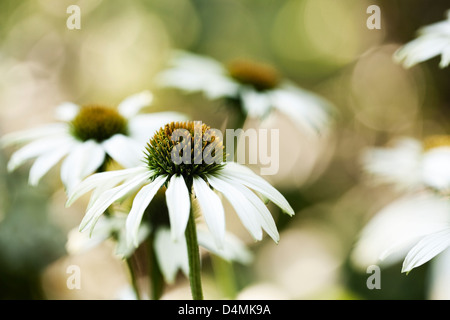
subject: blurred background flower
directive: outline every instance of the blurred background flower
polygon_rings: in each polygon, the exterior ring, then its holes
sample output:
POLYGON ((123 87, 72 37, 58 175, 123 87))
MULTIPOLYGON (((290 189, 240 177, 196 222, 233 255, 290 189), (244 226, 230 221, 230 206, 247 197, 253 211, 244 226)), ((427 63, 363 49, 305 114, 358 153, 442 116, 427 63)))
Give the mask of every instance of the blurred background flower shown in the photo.
MULTIPOLYGON (((222 63, 239 57, 268 62, 295 84, 330 101, 337 109, 336 121, 324 135, 311 137, 304 133, 284 114, 276 112, 267 123, 246 122, 245 127, 279 128, 279 174, 263 177, 283 194, 296 212, 292 218, 283 215, 276 206, 269 205, 281 236, 278 246, 268 236, 256 244, 233 214, 227 214, 227 228, 245 242, 255 256, 250 265, 231 264, 238 298, 299 299, 413 299, 436 298, 427 294, 428 269, 440 267, 426 263, 407 275, 401 273, 401 262, 381 267, 381 289, 369 289, 366 284, 369 275, 364 268, 356 268, 349 260, 359 232, 379 210, 399 196, 399 192, 387 186, 372 184, 362 170, 360 163, 361 152, 367 147, 384 146, 394 138, 404 136, 421 139, 429 135, 448 134, 450 124, 449 68, 439 68, 440 57, 436 56, 407 69, 395 62, 393 56, 398 49, 416 37, 418 28, 442 21, 448 8, 448 1, 404 0, 353 1, 307 0, 163 0, 126 2, 115 0, 80 0, 81 29, 69 30, 66 25, 71 0, 3 0, 0 6, 0 135, 39 126, 52 121, 55 106, 62 101, 100 101, 108 105, 118 105, 123 97, 148 89, 155 95, 151 112, 178 111, 218 129, 226 129, 239 115, 224 107, 221 101, 210 101, 199 93, 186 94, 173 90, 162 90, 155 85, 155 78, 166 66, 173 50, 183 50, 210 57, 222 63), (381 29, 368 29, 366 9, 375 3, 381 10, 381 29)), ((1 150, 0 163, 0 298, 43 299, 114 299, 126 296, 129 278, 125 264, 114 256, 114 244, 107 241, 86 252, 70 254, 64 249, 69 231, 78 226, 85 212, 87 198, 70 208, 63 208, 66 198, 55 173, 50 172, 37 188, 26 185, 29 168, 25 165, 6 175, 6 163, 13 150, 1 150), (81 288, 71 290, 67 284, 69 266, 76 265, 81 272, 81 288)), ((225 296, 219 274, 230 271, 206 256, 203 261, 203 278, 205 298, 221 298, 225 296)), ((180 272, 174 282, 165 289, 163 299, 190 298, 189 284, 180 272)), ((231 204, 224 202, 225 210, 232 210, 231 204)))

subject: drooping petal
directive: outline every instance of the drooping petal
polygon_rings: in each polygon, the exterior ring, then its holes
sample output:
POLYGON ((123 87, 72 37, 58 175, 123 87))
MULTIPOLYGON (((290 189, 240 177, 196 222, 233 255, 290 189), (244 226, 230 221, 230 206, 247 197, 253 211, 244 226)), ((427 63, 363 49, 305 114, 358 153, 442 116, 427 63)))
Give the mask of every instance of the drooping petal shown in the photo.
POLYGON ((215 254, 228 261, 235 261, 244 264, 250 263, 253 258, 252 253, 248 249, 237 237, 227 231, 225 234, 224 244, 222 248, 218 247, 214 238, 214 235, 210 232, 197 228, 197 236, 199 245, 206 249, 212 253, 215 254))
POLYGON ((271 91, 270 94, 272 106, 289 117, 293 122, 303 128, 310 129, 314 133, 319 133, 325 129, 329 125, 331 118, 330 116, 334 109, 331 103, 325 99, 313 93, 290 84, 284 84, 281 88, 271 91))
POLYGON ((108 139, 102 142, 102 145, 107 154, 124 168, 130 168, 135 167, 140 165, 144 154, 144 146, 139 143, 133 139, 121 134, 116 134, 108 139))
POLYGON ((408 272, 417 267, 427 262, 446 249, 450 246, 450 227, 435 233, 430 234, 426 236, 421 240, 410 250, 403 263, 402 272, 408 272))
MULTIPOLYGON (((144 212, 156 193, 165 182, 167 178, 166 176, 159 176, 149 184, 145 186, 138 192, 133 201, 131 209, 127 218, 126 225, 126 235, 128 243, 132 244, 137 247, 139 243, 138 242, 138 232, 144 212)), ((159 214, 157 212, 149 214, 159 214)))
POLYGON ((30 141, 48 137, 59 137, 62 135, 68 135, 68 125, 65 123, 55 123, 36 128, 6 134, 0 138, 0 146, 5 147, 16 144, 20 144, 25 143, 30 141))
POLYGON ((144 172, 135 175, 127 180, 122 184, 118 186, 108 190, 101 194, 96 201, 92 205, 86 213, 80 225, 80 230, 83 231, 90 227, 92 232, 94 226, 98 219, 108 208, 112 204, 116 201, 122 198, 141 187, 145 183, 148 181, 150 173, 148 172, 144 172))
POLYGON ((167 228, 161 227, 157 229, 155 236, 154 248, 160 269, 166 281, 170 284, 174 283, 176 274, 180 268, 187 277, 189 273, 189 268, 187 250, 185 238, 181 238, 177 241, 173 241, 170 230, 167 228))
POLYGON ((224 247, 223 246, 225 235, 225 215, 222 203, 218 195, 214 193, 207 184, 202 178, 194 178, 193 182, 193 186, 195 194, 198 200, 204 217, 207 225, 213 236, 216 244, 220 248, 224 247))
POLYGON ((190 213, 190 207, 191 205, 189 192, 183 177, 181 176, 173 175, 170 180, 168 187, 166 191, 166 198, 172 235, 173 240, 178 240, 183 237, 189 217, 190 213))
POLYGON ((218 177, 210 176, 212 177, 208 177, 208 181, 211 185, 214 188, 223 194, 232 205, 244 226, 250 233, 255 240, 262 240, 262 233, 260 221, 257 211, 249 200, 241 193, 231 184, 218 177))
POLYGON ((209 58, 185 52, 178 51, 174 55, 171 61, 171 66, 167 69, 161 72, 157 77, 157 82, 160 86, 177 88, 189 92, 202 92, 210 99, 214 99, 222 97, 236 97, 238 93, 239 85, 228 76, 226 70, 219 62, 209 58))
POLYGON ((128 119, 134 116, 143 108, 150 105, 153 99, 153 94, 149 91, 145 91, 132 95, 128 97, 119 104, 118 109, 119 113, 123 116, 128 119))
POLYGON ((250 188, 259 193, 271 201, 279 207, 285 212, 291 216, 295 214, 293 209, 281 193, 272 186, 265 180, 256 174, 248 168, 237 163, 229 162, 223 167, 222 172, 218 175, 222 175, 225 177, 233 180, 250 188))
POLYGON ((84 180, 79 184, 69 193, 67 202, 66 203, 66 207, 70 206, 75 201, 81 196, 93 189, 101 187, 107 184, 111 184, 111 188, 128 178, 135 176, 148 171, 148 169, 144 167, 136 167, 127 169, 104 172, 98 173, 93 175, 89 177, 84 180))
POLYGON ((58 148, 48 152, 48 153, 43 154, 37 158, 30 169, 29 176, 29 184, 33 186, 37 185, 42 177, 54 166, 66 155, 69 153, 70 149, 74 146, 75 142, 68 139, 67 143, 63 144, 58 148))
POLYGON ((12 171, 23 164, 27 161, 53 151, 62 147, 67 143, 69 143, 69 137, 65 136, 58 137, 51 136, 33 141, 16 151, 12 154, 7 166, 8 171, 12 171))
POLYGON ((241 96, 243 104, 243 107, 246 111, 248 116, 254 118, 262 118, 268 114, 272 106, 272 102, 269 95, 263 92, 259 92, 249 88, 241 90, 241 96))
POLYGON ((88 140, 88 141, 76 144, 61 165, 61 178, 68 194, 71 193, 72 188, 74 187, 89 175, 95 172, 102 164, 105 158, 105 152, 101 145, 92 140, 88 140))
POLYGON ((276 243, 278 243, 280 238, 277 227, 273 218, 270 212, 261 199, 254 193, 246 187, 230 179, 221 178, 227 180, 231 184, 238 190, 239 190, 244 197, 248 199, 257 210, 259 214, 261 226, 276 243))

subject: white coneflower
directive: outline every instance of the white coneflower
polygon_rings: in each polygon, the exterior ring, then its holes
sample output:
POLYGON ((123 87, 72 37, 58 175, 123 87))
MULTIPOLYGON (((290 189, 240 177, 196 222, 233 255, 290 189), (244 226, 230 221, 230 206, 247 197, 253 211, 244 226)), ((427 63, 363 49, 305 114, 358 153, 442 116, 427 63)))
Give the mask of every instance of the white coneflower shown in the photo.
POLYGON ((163 124, 172 121, 184 120, 187 118, 179 113, 169 112, 164 112, 149 114, 137 114, 144 107, 151 104, 153 97, 150 92, 145 91, 126 98, 119 104, 117 109, 99 105, 91 105, 79 106, 73 103, 63 103, 56 109, 58 118, 63 121, 28 130, 7 134, 2 137, 0 142, 3 147, 19 144, 26 145, 13 153, 8 164, 8 170, 12 171, 31 159, 35 159, 29 174, 29 183, 34 186, 38 184, 42 177, 64 157, 61 167, 61 179, 68 192, 84 178, 93 173, 103 165, 109 156, 123 167, 131 167, 137 164, 135 155, 145 144, 146 139, 163 124))
POLYGON ((367 263, 372 264, 378 260, 385 261, 397 261, 404 257, 402 272, 408 272, 430 260, 450 246, 450 203, 448 197, 450 189, 450 136, 444 135, 434 135, 426 138, 423 142, 410 138, 400 139, 392 148, 374 148, 364 154, 364 169, 375 177, 382 181, 391 183, 406 191, 406 195, 395 201, 384 208, 365 226, 360 235, 353 254, 353 259, 359 264, 367 263))
POLYGON ((363 167, 366 172, 372 175, 375 180, 390 183, 400 188, 413 190, 427 188, 435 190, 443 194, 447 194, 450 190, 450 136, 446 135, 435 135, 425 138, 423 142, 412 138, 405 138, 399 139, 390 147, 369 148, 363 155, 363 167))
POLYGON ((437 56, 441 55, 440 68, 446 68, 450 63, 450 10, 446 12, 447 20, 439 22, 423 27, 418 30, 418 37, 397 50, 394 55, 394 59, 398 62, 402 63, 407 68, 411 67, 417 64, 437 56))
MULTIPOLYGON (((202 299, 201 286, 199 279, 199 262, 197 238, 191 202, 191 197, 195 197, 207 226, 212 234, 217 247, 223 249, 226 231, 224 210, 221 200, 216 191, 224 195, 234 208, 243 224, 256 240, 262 240, 263 229, 278 243, 279 235, 273 218, 265 204, 255 192, 273 202, 289 215, 294 215, 293 210, 282 194, 248 168, 235 163, 225 163, 222 141, 215 136, 211 136, 210 128, 204 124, 198 126, 193 122, 173 122, 166 125, 157 132, 146 146, 147 153, 142 166, 115 171, 95 174, 89 177, 77 186, 69 196, 67 203, 69 205, 82 195, 94 189, 86 214, 81 223, 80 230, 93 229, 100 216, 115 202, 137 191, 126 221, 126 236, 136 247, 138 243, 138 231, 145 211, 157 192, 164 184, 167 188, 165 193, 172 239, 179 242, 185 235, 189 254, 190 270, 198 280, 190 280, 194 299, 202 299), (186 157, 184 162, 174 161, 173 154, 180 155, 181 150, 186 157), (185 134, 179 144, 177 139, 173 139, 174 133, 181 131, 185 134), (208 149, 212 157, 207 162, 204 156, 208 149), (203 138, 196 141, 195 137, 199 130, 203 138)), ((150 215, 157 215, 159 212, 151 212, 150 215)))
POLYGON ((245 116, 261 119, 268 115, 273 110, 277 110, 286 115, 296 124, 308 129, 312 128, 315 132, 323 129, 329 124, 330 118, 329 114, 333 107, 327 100, 309 91, 300 88, 291 82, 281 77, 278 71, 271 66, 264 63, 243 59, 234 60, 226 66, 213 59, 190 53, 177 51, 171 61, 171 66, 166 70, 162 71, 157 80, 160 86, 177 88, 189 92, 203 92, 209 99, 224 98, 230 98, 238 101, 245 116))
MULTIPOLYGON (((137 232, 144 212, 156 193, 163 185, 167 185, 166 196, 169 213, 171 232, 174 240, 183 237, 191 206, 191 194, 197 198, 205 220, 219 247, 223 244, 225 232, 225 223, 224 210, 220 198, 214 190, 221 192, 232 205, 245 227, 256 240, 262 240, 262 228, 268 233, 274 241, 278 242, 279 236, 275 223, 268 209, 264 203, 252 189, 273 202, 289 215, 293 215, 294 211, 284 197, 266 181, 244 166, 233 162, 229 163, 215 161, 209 164, 202 160, 200 164, 194 159, 195 143, 189 144, 192 149, 192 163, 183 163, 177 164, 172 161, 172 148, 181 146, 171 139, 172 133, 178 129, 188 130, 194 137, 194 122, 172 122, 159 130, 150 141, 147 146, 147 154, 143 165, 131 168, 95 174, 81 182, 69 196, 67 203, 69 206, 82 195, 94 189, 92 200, 79 228, 83 230, 94 227, 97 220, 112 203, 140 189, 134 198, 133 204, 127 219, 127 233, 130 239, 137 246, 137 232)), ((201 129, 203 136, 210 128, 202 123, 201 129)), ((214 143, 203 141, 202 151, 214 143)))

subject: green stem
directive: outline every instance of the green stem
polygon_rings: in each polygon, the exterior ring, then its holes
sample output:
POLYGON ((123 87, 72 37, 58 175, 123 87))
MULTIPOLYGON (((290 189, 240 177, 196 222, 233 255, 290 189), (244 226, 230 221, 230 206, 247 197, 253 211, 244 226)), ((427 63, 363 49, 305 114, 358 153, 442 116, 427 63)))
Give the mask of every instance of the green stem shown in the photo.
POLYGON ((201 271, 199 249, 197 238, 196 227, 194 216, 193 212, 191 207, 190 214, 185 233, 186 240, 189 264, 189 276, 191 291, 192 296, 193 300, 203 300, 203 296, 201 280, 201 271))

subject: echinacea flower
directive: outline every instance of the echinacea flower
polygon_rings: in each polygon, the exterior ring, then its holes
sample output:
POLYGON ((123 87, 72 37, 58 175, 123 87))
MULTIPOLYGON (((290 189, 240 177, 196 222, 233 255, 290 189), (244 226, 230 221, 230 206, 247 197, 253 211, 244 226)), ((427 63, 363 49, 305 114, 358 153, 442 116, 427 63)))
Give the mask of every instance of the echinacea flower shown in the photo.
POLYGON ((148 114, 137 114, 142 108, 148 106, 152 102, 153 96, 148 90, 126 98, 118 105, 117 109, 96 104, 79 106, 73 103, 67 102, 57 107, 58 122, 31 129, 7 134, 2 137, 0 142, 3 147, 14 145, 25 145, 13 153, 7 165, 8 170, 12 171, 31 159, 35 159, 29 173, 29 184, 35 186, 47 172, 64 158, 61 165, 61 179, 68 193, 77 183, 103 166, 107 159, 111 158, 124 167, 131 167, 137 164, 135 157, 136 151, 142 149, 147 139, 162 125, 168 121, 186 120, 186 116, 173 112, 163 112, 148 114))
POLYGON ((403 63, 404 67, 409 68, 417 64, 435 57, 441 55, 440 68, 446 68, 450 63, 450 10, 446 12, 447 18, 446 20, 423 27, 418 30, 418 37, 406 44, 395 52, 394 59, 398 62, 403 63))
POLYGON ((433 135, 425 138, 423 141, 411 138, 404 138, 396 140, 392 146, 372 148, 368 149, 363 155, 363 169, 372 176, 375 181, 389 183, 401 189, 417 190, 422 189, 431 189, 443 194, 447 194, 450 190, 450 136, 446 135, 433 135))
MULTIPOLYGON (((194 122, 173 122, 161 128, 148 143, 146 150, 147 154, 143 161, 143 165, 132 168, 95 174, 87 178, 73 189, 66 204, 71 205, 78 197, 94 189, 86 214, 80 225, 80 230, 93 229, 98 219, 111 204, 137 191, 126 221, 126 230, 127 240, 138 246, 138 231, 145 211, 159 189, 165 185, 167 188, 165 194, 168 210, 172 239, 179 240, 184 235, 190 214, 192 197, 196 198, 207 226, 211 233, 218 248, 223 248, 225 237, 225 220, 224 209, 217 191, 230 202, 245 227, 256 240, 261 240, 263 235, 262 230, 266 231, 275 242, 279 242, 279 234, 272 216, 260 196, 271 201, 292 217, 294 211, 282 194, 263 179, 244 166, 233 162, 224 163, 223 144, 219 139, 208 137, 210 128, 202 123, 198 128, 194 122), (189 155, 184 162, 174 162, 172 149, 179 153, 183 149, 183 155, 189 155), (173 133, 181 131, 185 136, 179 144, 178 139, 172 140, 173 133), (205 152, 211 152, 213 161, 206 161, 205 152), (203 135, 199 142, 194 137, 197 130, 203 135)), ((151 212, 150 215, 157 215, 159 212, 151 212)))
POLYGON ((251 118, 262 119, 268 115, 273 110, 277 110, 287 116, 296 124, 304 128, 311 129, 315 132, 323 130, 329 124, 330 118, 329 113, 333 108, 330 102, 316 94, 301 88, 290 81, 283 78, 279 72, 271 66, 267 64, 244 59, 236 59, 226 66, 211 58, 177 50, 170 62, 171 66, 159 74, 157 81, 161 86, 176 88, 188 92, 203 92, 209 99, 226 98, 237 100, 240 104, 242 113, 251 118))
POLYGON ((447 195, 450 190, 450 136, 444 135, 434 135, 426 138, 423 142, 410 138, 405 138, 398 141, 391 147, 370 149, 364 155, 364 169, 380 181, 390 183, 407 193, 388 205, 375 215, 362 230, 353 253, 353 260, 358 264, 374 262, 387 263, 404 258, 402 272, 408 272, 432 259, 450 246, 450 202, 447 195))

